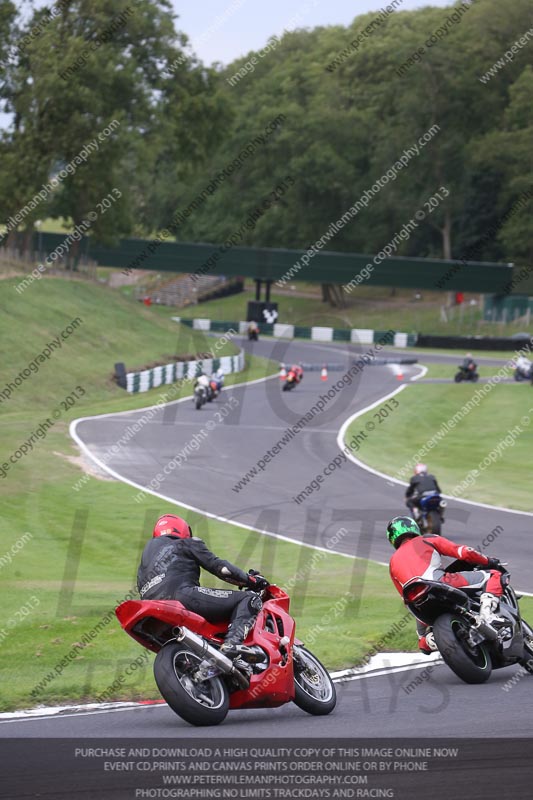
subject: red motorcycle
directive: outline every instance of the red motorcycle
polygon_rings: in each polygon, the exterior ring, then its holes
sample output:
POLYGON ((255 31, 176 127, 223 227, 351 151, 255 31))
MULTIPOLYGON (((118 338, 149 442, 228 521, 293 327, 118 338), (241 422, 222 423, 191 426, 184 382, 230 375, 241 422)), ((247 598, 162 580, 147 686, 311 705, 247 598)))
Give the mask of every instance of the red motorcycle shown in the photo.
POLYGON ((229 659, 219 651, 229 623, 211 623, 199 615, 187 609, 177 600, 128 600, 116 608, 116 614, 124 630, 143 646, 158 654, 154 662, 154 676, 160 692, 174 712, 189 723, 199 726, 220 724, 230 709, 277 707, 292 701, 303 710, 314 715, 328 715, 336 705, 335 687, 328 672, 318 659, 295 638, 295 623, 289 612, 290 597, 281 589, 272 584, 262 591, 263 607, 245 642, 247 651, 235 660, 229 659))
POLYGON ((288 371, 285 382, 282 387, 283 391, 289 391, 299 384, 303 379, 303 369, 298 366, 294 366, 288 371))

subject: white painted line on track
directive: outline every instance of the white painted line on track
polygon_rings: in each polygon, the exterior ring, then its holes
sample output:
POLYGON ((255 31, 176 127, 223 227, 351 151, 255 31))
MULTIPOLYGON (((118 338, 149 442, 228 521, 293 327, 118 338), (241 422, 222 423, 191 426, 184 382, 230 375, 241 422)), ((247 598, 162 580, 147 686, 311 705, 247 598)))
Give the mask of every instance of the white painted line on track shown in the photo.
MULTIPOLYGON (((13 722, 23 722, 46 719, 62 719, 67 717, 84 716, 125 711, 136 711, 140 709, 166 708, 167 704, 163 701, 156 701, 134 702, 96 703, 43 707, 0 713, 0 724, 5 724, 13 722)), ((335 683, 343 683, 349 681, 378 677, 389 674, 423 668, 429 665, 439 664, 443 663, 438 653, 427 656, 406 652, 376 653, 365 666, 330 672, 331 676, 335 683)))
MULTIPOLYGON (((32 711, 41 711, 41 714, 34 713, 32 716, 24 716, 20 715, 11 719, 5 718, 0 718, 0 725, 18 722, 28 722, 38 720, 51 720, 68 718, 80 716, 87 716, 98 715, 128 711, 137 711, 141 709, 166 708, 166 702, 142 703, 125 703, 107 704, 107 707, 93 708, 94 703, 86 706, 65 706, 59 711, 55 711, 51 714, 47 712, 47 708, 35 709, 32 711)), ((1 716, 6 717, 7 713, 1 716)))
MULTIPOLYGON (((249 525, 218 515, 147 488, 123 476, 108 466, 95 455, 91 451, 79 436, 76 429, 78 424, 82 422, 100 419, 106 417, 124 415, 154 409, 162 409, 169 405, 185 402, 190 402, 191 398, 187 396, 165 404, 157 404, 139 409, 89 416, 76 419, 71 422, 69 428, 69 433, 82 451, 102 469, 116 479, 135 488, 159 498, 167 502, 201 514, 211 519, 230 524, 245 530, 256 532, 263 535, 307 548, 350 559, 357 559, 355 555, 338 552, 332 549, 299 541, 283 535, 249 525)), ((249 386, 279 378, 278 374, 252 381, 228 386, 227 390, 245 386, 249 386)))
MULTIPOLYGON (((390 398, 409 387, 407 383, 399 387, 399 388, 383 397, 379 400, 364 408, 356 412, 347 419, 340 428, 337 438, 338 447, 342 450, 345 445, 344 441, 345 433, 354 420, 380 405, 390 398)), ((533 517, 533 512, 529 512, 460 498, 442 493, 442 496, 460 503, 507 513, 526 516, 533 517)), ((407 482, 397 479, 370 466, 357 458, 351 454, 346 455, 351 461, 362 469, 370 473, 382 478, 389 483, 393 483, 403 486, 408 486, 407 482)), ((423 376, 421 375, 413 379, 414 380, 423 376)))

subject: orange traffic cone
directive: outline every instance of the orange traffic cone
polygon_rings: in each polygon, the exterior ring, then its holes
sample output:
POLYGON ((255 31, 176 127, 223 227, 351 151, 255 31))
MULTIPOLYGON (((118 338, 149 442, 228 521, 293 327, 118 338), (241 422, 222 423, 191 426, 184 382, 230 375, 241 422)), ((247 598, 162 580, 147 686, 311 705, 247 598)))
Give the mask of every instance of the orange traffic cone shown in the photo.
POLYGON ((327 381, 328 379, 328 374, 326 365, 324 365, 321 371, 321 381, 327 381))
POLYGON ((285 380, 287 376, 287 372, 286 368, 284 364, 280 364, 281 367, 279 376, 280 380, 285 380))
POLYGON ((401 368, 399 368, 397 373, 396 374, 397 379, 399 380, 403 380, 404 378, 404 376, 401 368))

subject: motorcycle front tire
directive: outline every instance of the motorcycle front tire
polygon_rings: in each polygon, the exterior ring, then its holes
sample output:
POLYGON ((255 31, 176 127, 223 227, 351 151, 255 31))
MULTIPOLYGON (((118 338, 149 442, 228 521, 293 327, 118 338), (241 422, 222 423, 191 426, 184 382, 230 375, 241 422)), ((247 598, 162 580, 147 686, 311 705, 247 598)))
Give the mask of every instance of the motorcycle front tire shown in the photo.
POLYGON ((461 382, 463 380, 463 376, 462 372, 459 372, 455 374, 454 381, 457 383, 461 382))
POLYGON ((294 703, 305 712, 317 716, 326 715, 332 712, 336 704, 336 690, 329 673, 316 656, 302 646, 294 645, 294 672, 295 694, 294 703))
POLYGON ((433 625, 433 632, 437 646, 444 661, 453 672, 467 684, 480 684, 486 682, 492 673, 492 664, 490 655, 485 645, 481 644, 469 651, 465 643, 461 640, 460 633, 467 627, 467 623, 456 614, 444 613, 436 619, 433 625))

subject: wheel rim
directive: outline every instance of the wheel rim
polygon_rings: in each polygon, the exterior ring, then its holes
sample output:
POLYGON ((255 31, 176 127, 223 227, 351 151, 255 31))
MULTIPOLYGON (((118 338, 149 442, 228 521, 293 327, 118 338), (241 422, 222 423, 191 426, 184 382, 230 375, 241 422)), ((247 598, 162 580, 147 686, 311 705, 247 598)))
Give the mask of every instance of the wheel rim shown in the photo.
POLYGON ((467 631, 463 623, 459 620, 454 619, 451 624, 454 635, 464 652, 474 665, 484 670, 488 665, 487 655, 484 647, 480 646, 473 647, 468 643, 467 636, 467 631))
POLYGON ((296 683, 306 694, 313 698, 322 702, 327 702, 333 697, 333 690, 329 675, 319 663, 309 654, 299 650, 294 669, 296 683))
POLYGON ((181 650, 175 654, 173 661, 173 667, 175 675, 180 684, 185 691, 195 702, 204 707, 213 710, 217 710, 223 706, 225 697, 222 684, 219 678, 215 677, 204 681, 197 681, 194 676, 202 660, 195 654, 189 651, 181 650))

